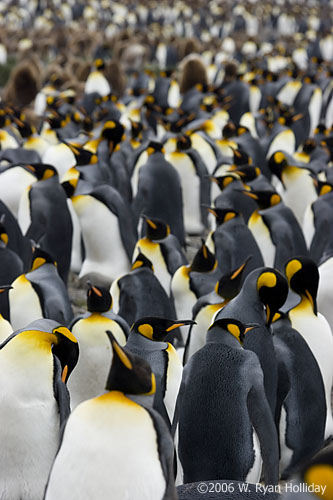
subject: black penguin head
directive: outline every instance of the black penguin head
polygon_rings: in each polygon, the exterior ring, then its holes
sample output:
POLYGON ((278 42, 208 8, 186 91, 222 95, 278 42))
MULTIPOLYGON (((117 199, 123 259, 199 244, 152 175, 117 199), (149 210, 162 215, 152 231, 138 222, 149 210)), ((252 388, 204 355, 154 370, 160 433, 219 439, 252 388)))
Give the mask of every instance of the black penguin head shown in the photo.
POLYGON ((253 256, 249 256, 239 267, 235 269, 231 272, 221 277, 219 281, 216 284, 215 288, 215 292, 226 300, 230 300, 236 296, 239 292, 241 288, 242 280, 243 276, 243 272, 247 264, 252 257, 253 256))
POLYGON ((19 131, 22 138, 29 138, 35 131, 31 125, 27 122, 16 118, 14 118, 14 121, 19 131))
POLYGON ((156 383, 155 376, 148 362, 139 356, 128 352, 120 346, 110 331, 106 331, 110 339, 113 352, 112 362, 105 389, 109 391, 119 391, 127 394, 138 395, 151 395, 155 394, 156 388, 156 383))
POLYGON ((280 203, 281 199, 280 195, 275 191, 271 190, 253 190, 249 191, 245 190, 240 191, 245 195, 255 200, 257 203, 260 209, 265 209, 271 207, 280 203))
POLYGON ((250 156, 244 150, 240 149, 234 149, 233 152, 233 163, 237 166, 239 166, 248 165, 252 163, 252 160, 250 156))
POLYGON ((60 326, 53 329, 51 334, 55 336, 52 345, 52 351, 54 355, 58 358, 61 364, 62 370, 62 381, 66 383, 71 373, 75 367, 77 363, 79 355, 79 348, 77 340, 67 327, 63 326, 60 326))
POLYGON ((148 155, 151 155, 158 152, 164 153, 164 151, 163 144, 159 142, 155 141, 150 141, 147 147, 147 151, 148 155))
POLYGON ((131 136, 133 139, 137 139, 142 136, 141 135, 143 130, 143 125, 141 122, 137 122, 132 120, 130 120, 131 124, 131 136))
POLYGON ((228 185, 229 185, 233 182, 234 182, 241 179, 240 178, 236 173, 227 173, 227 174, 220 176, 214 177, 210 177, 211 181, 216 183, 222 192, 228 185))
POLYGON ((102 138, 107 140, 109 145, 109 152, 112 153, 120 142, 125 138, 124 133, 125 129, 123 125, 118 121, 113 120, 109 120, 105 122, 101 134, 102 138))
POLYGON ((314 485, 317 487, 321 487, 322 494, 319 496, 324 500, 331 500, 333 497, 333 444, 330 443, 313 457, 310 461, 302 464, 300 472, 301 480, 310 485, 314 485))
POLYGON ((74 155, 76 160, 76 165, 78 166, 82 166, 90 164, 95 164, 99 161, 97 155, 83 148, 64 141, 64 142, 70 149, 74 155))
POLYGON ((236 136, 237 135, 237 131, 236 127, 233 122, 229 122, 223 127, 222 132, 222 136, 224 139, 228 139, 236 136))
POLYGON ((240 177, 242 181, 246 183, 251 181, 257 178, 261 173, 261 171, 259 167, 252 165, 241 165, 243 166, 232 165, 229 170, 234 174, 236 174, 240 177))
POLYGON ((329 193, 333 191, 333 184, 332 184, 329 182, 321 181, 315 178, 313 178, 313 180, 318 196, 322 196, 329 193))
POLYGON ((33 164, 29 164, 25 165, 25 168, 32 172, 37 178, 40 181, 49 179, 50 178, 57 176, 57 171, 54 166, 46 164, 39 163, 35 163, 33 164))
POLYGON ((276 175, 281 182, 282 182, 282 174, 283 170, 287 165, 288 167, 288 162, 286 158, 284 153, 281 151, 277 151, 271 156, 269 160, 268 165, 272 173, 272 174, 276 175))
POLYGON ((56 266, 57 264, 56 262, 50 254, 44 250, 38 247, 34 247, 33 249, 32 262, 30 271, 33 271, 37 269, 43 265, 47 263, 50 263, 56 266))
POLYGON ((209 327, 207 334, 209 337, 209 333, 214 329, 214 332, 216 332, 216 328, 220 329, 230 334, 237 339, 237 340, 242 346, 244 341, 246 333, 250 331, 258 326, 257 324, 245 325, 241 322, 235 319, 231 318, 224 318, 218 319, 209 327))
POLYGON ((192 147, 192 143, 191 139, 189 135, 184 134, 177 138, 177 150, 180 151, 185 151, 191 148, 192 147))
POLYGON ((215 216, 217 226, 218 226, 238 216, 239 214, 238 212, 232 209, 223 209, 215 207, 209 207, 208 210, 211 213, 215 216))
POLYGON ((146 223, 146 237, 150 240, 154 241, 163 239, 167 237, 170 233, 170 226, 162 220, 154 218, 151 218, 143 214, 142 217, 146 223))
POLYGON ((215 270, 217 266, 217 261, 214 254, 212 253, 206 245, 202 238, 202 244, 201 246, 195 255, 190 266, 190 270, 196 272, 209 272, 215 270))
MULTIPOLYGON (((270 326, 274 315, 284 304, 288 294, 288 285, 286 279, 280 272, 275 269, 267 267, 262 270, 257 279, 256 284, 260 300, 266 308, 266 325, 270 326)), ((251 278, 251 273, 247 276, 251 278)))
POLYGON ((314 261, 308 257, 302 256, 297 256, 287 261, 285 268, 285 272, 290 288, 299 295, 304 296, 309 300, 312 306, 314 313, 317 314, 317 305, 316 301, 319 281, 319 275, 318 268, 314 261))
POLYGON ((152 270, 153 272, 154 270, 154 268, 152 263, 150 259, 149 259, 140 251, 132 265, 132 270, 138 269, 141 268, 147 268, 152 270))
POLYGON ((106 312, 110 310, 112 306, 112 299, 111 295, 107 289, 99 286, 95 286, 88 282, 89 287, 87 291, 87 308, 89 312, 96 312, 101 313, 106 312))
POLYGON ((143 317, 135 322, 131 327, 131 331, 135 332, 151 340, 156 341, 163 341, 169 333, 177 328, 182 326, 194 324, 195 322, 191 320, 170 320, 165 318, 157 317, 143 317))
POLYGON ((94 61, 94 65, 97 70, 101 71, 105 69, 105 63, 103 59, 99 58, 94 61))

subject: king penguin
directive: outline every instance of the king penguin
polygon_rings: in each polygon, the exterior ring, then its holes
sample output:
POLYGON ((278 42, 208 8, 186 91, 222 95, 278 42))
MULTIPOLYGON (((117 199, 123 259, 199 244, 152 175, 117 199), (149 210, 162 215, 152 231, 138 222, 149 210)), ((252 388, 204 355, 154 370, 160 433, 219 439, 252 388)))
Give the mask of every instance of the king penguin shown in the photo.
POLYGON ((213 322, 207 333, 207 344, 194 354, 183 370, 183 376, 176 411, 179 422, 179 455, 184 472, 184 483, 214 479, 228 479, 253 482, 259 481, 263 464, 266 484, 278 484, 278 440, 273 418, 265 394, 262 371, 257 356, 253 353, 242 348, 243 341, 246 336, 255 335, 256 325, 245 325, 237 320, 226 317, 213 322))
POLYGON ((307 343, 313 354, 319 366, 321 373, 325 389, 327 411, 325 431, 325 439, 331 438, 333 434, 333 424, 331 400, 331 394, 333 382, 333 338, 332 331, 325 317, 317 311, 317 305, 316 301, 319 279, 319 274, 317 265, 309 258, 299 256, 295 256, 286 263, 285 272, 291 289, 300 296, 300 302, 288 311, 288 315, 294 328, 299 332, 307 343))
POLYGON ((112 312, 112 298, 108 290, 102 287, 95 286, 89 283, 87 294, 87 305, 88 313, 74 318, 69 327, 77 339, 80 351, 79 361, 69 382, 68 387, 71 397, 71 408, 74 409, 77 405, 83 401, 100 395, 104 390, 105 381, 108 375, 110 355, 110 342, 105 330, 110 330, 120 345, 124 346, 129 333, 129 327, 125 320, 121 317, 112 312))
POLYGON ((89 500, 94 497, 103 500, 114 498, 120 500, 130 499, 145 500, 176 500, 177 496, 173 476, 173 463, 174 449, 171 436, 163 419, 157 412, 148 406, 144 406, 130 399, 131 395, 145 399, 143 395, 155 395, 156 380, 148 363, 140 357, 125 351, 109 333, 113 351, 112 365, 106 384, 106 393, 101 396, 81 403, 72 413, 68 420, 64 431, 61 445, 52 468, 45 494, 45 500, 53 500, 64 498, 70 490, 72 500, 89 500))
POLYGON ((170 320, 165 318, 153 317, 142 317, 133 324, 126 346, 126 350, 140 356, 149 363, 156 378, 156 390, 153 408, 161 414, 170 428, 173 421, 176 402, 180 386, 182 375, 182 364, 174 347, 170 343, 165 341, 168 334, 179 327, 192 324, 191 320, 170 320))
MULTIPOLYGON (((0 343, 2 343, 13 331, 12 327, 9 321, 5 318, 1 312, 0 313, 0 343)), ((0 299, 1 301, 3 295, 8 296, 8 292, 11 287, 9 286, 11 285, 0 285, 0 299)), ((8 297, 7 300, 8 302, 8 297)))
POLYGON ((9 292, 9 304, 10 322, 15 330, 22 328, 27 324, 42 317, 52 319, 66 325, 72 320, 73 314, 66 286, 60 277, 55 262, 51 256, 39 248, 35 248, 31 268, 29 272, 21 275, 12 282, 12 288, 9 292))
POLYGON ((78 359, 78 345, 75 338, 67 328, 54 321, 42 319, 29 324, 24 329, 16 331, 0 344, 1 374, 0 380, 1 394, 0 416, 2 422, 11 422, 9 426, 2 425, 0 431, 1 439, 0 462, 1 466, 0 489, 3 500, 18 500, 22 498, 29 500, 42 500, 49 473, 60 442, 60 427, 66 420, 70 412, 69 393, 65 385, 78 359))
POLYGON ((260 250, 250 230, 247 226, 242 216, 235 210, 230 209, 208 208, 208 211, 215 216, 217 226, 215 230, 210 232, 206 240, 206 244, 210 251, 215 253, 219 268, 222 274, 227 274, 242 264, 246 258, 250 255, 252 256, 251 260, 243 274, 243 279, 253 270, 259 267, 263 266, 263 258, 260 250))
POLYGON ((151 261, 154 268, 155 275, 159 280, 169 297, 170 295, 170 289, 171 279, 176 270, 181 266, 187 264, 187 259, 176 236, 170 233, 170 226, 160 219, 152 219, 142 215, 145 225, 145 235, 137 241, 133 254, 132 261, 134 261, 140 251, 151 261))
POLYGON ((198 298, 192 309, 192 314, 195 324, 191 325, 185 348, 183 360, 184 365, 196 351, 203 347, 206 341, 206 333, 211 324, 216 313, 226 305, 232 299, 239 293, 243 281, 242 274, 247 264, 251 257, 249 257, 242 265, 235 269, 231 273, 222 276, 216 284, 213 291, 198 298))
POLYGON ((18 220, 22 231, 25 236, 35 241, 42 248, 47 252, 52 254, 58 263, 59 274, 66 284, 70 266, 73 228, 71 218, 67 204, 67 199, 64 190, 60 185, 58 176, 55 169, 51 165, 39 164, 34 164, 29 167, 35 174, 39 181, 32 184, 21 197, 19 209, 18 220))
POLYGON ((278 364, 278 392, 276 414, 276 421, 280 436, 280 467, 282 480, 288 478, 304 460, 311 458, 324 444, 324 440, 326 417, 326 407, 325 392, 320 369, 309 347, 299 332, 292 328, 290 320, 285 313, 279 312, 274 315, 272 326, 274 334, 273 341, 278 364))
POLYGON ((86 186, 79 193, 75 192, 71 199, 81 227, 85 256, 80 273, 79 278, 87 278, 103 286, 110 286, 111 282, 120 274, 128 272, 133 251, 138 236, 132 222, 132 215, 128 206, 118 192, 109 185, 100 185, 95 187, 86 186))
POLYGON ((252 322, 258 324, 256 330, 249 336, 245 337, 244 348, 251 350, 257 354, 264 374, 264 385, 267 398, 273 414, 275 414, 276 400, 276 395, 278 380, 277 362, 274 349, 271 326, 271 323, 275 313, 282 307, 286 299, 288 292, 288 287, 287 282, 283 275, 278 271, 272 268, 266 267, 262 267, 251 272, 245 279, 243 285, 239 294, 221 309, 213 320, 221 319, 225 317, 233 317, 238 320, 244 322, 252 322))

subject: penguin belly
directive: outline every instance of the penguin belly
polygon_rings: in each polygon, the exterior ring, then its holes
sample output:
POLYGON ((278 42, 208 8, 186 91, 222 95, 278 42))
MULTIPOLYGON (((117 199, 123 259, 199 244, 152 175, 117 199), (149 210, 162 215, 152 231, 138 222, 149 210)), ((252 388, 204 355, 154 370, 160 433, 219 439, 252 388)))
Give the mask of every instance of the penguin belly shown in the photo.
POLYGON ((221 309, 223 304, 220 303, 216 304, 207 305, 201 309, 195 318, 196 323, 192 327, 189 339, 188 344, 185 351, 184 361, 188 362, 191 357, 196 352, 204 346, 206 342, 206 337, 207 331, 216 313, 221 309))
POLYGON ((129 262, 121 238, 118 219, 105 205, 89 195, 79 196, 73 198, 73 206, 79 218, 85 250, 85 259, 83 263, 79 277, 81 278, 90 274, 97 274, 110 282, 120 275, 129 272, 129 262))
POLYGON ((43 313, 38 296, 29 280, 24 275, 20 275, 12 284, 12 288, 9 292, 10 321, 14 331, 24 327, 35 320, 43 317, 43 313))
POLYGON ((319 283, 317 299, 318 310, 326 318, 330 325, 332 332, 333 326, 333 319, 332 296, 333 270, 333 257, 329 258, 329 259, 319 266, 319 283))
POLYGON ((294 213, 301 227, 303 226, 303 221, 305 212, 308 205, 313 203, 317 198, 317 196, 312 179, 309 174, 300 168, 294 168, 290 167, 289 171, 286 175, 282 174, 282 178, 287 190, 280 193, 284 202, 294 213))
POLYGON ((258 483, 260 480, 262 469, 262 460, 261 456, 260 443, 258 437, 256 433, 253 428, 253 444, 254 460, 253 464, 246 477, 246 482, 251 483, 258 483))
POLYGON ((73 206, 72 201, 68 198, 67 204, 71 217, 73 227, 72 244, 71 259, 70 268, 74 273, 79 273, 82 265, 82 259, 81 238, 81 234, 80 223, 77 215, 73 206))
POLYGON ((17 216, 19 225, 23 235, 25 235, 29 228, 31 223, 30 200, 29 194, 30 192, 30 187, 27 187, 23 192, 20 199, 19 204, 17 216))
POLYGON ((248 226, 252 233, 261 251, 265 266, 274 267, 275 258, 276 250, 271 238, 270 233, 268 228, 264 222, 260 214, 254 213, 250 218, 248 222, 248 226))
POLYGON ((148 159, 148 154, 145 150, 139 157, 134 167, 134 168, 131 179, 132 195, 133 200, 137 194, 138 190, 139 175, 140 169, 147 161, 148 159))
POLYGON ((13 331, 13 330, 10 323, 0 314, 0 345, 13 331))
POLYGON ((294 133, 290 129, 286 129, 276 135, 272 141, 270 145, 267 153, 266 158, 270 158, 275 152, 279 151, 283 151, 291 155, 295 154, 296 141, 294 133))
POLYGON ((122 347, 126 342, 126 338, 121 328, 115 321, 98 314, 92 314, 87 318, 85 318, 75 323, 71 331, 78 340, 80 352, 79 359, 76 367, 68 381, 68 387, 71 398, 71 405, 72 409, 85 400, 96 397, 104 392, 106 382, 109 371, 112 358, 110 341, 105 332, 107 329, 111 331, 122 347))
POLYGON ((94 498, 101 500, 115 499, 120 500, 163 500, 166 485, 159 457, 157 438, 152 419, 146 410, 126 397, 121 393, 115 391, 83 403, 77 407, 68 420, 61 447, 54 463, 46 493, 45 500, 57 500, 65 498, 71 491, 71 500, 90 500, 94 498))
POLYGON ((205 163, 209 173, 212 175, 217 163, 215 154, 212 148, 209 144, 201 135, 197 133, 193 133, 191 136, 192 148, 197 150, 205 163))
POLYGON ((333 356, 333 337, 332 332, 327 321, 321 313, 316 316, 312 313, 312 307, 309 305, 310 312, 308 315, 306 309, 302 307, 298 307, 290 311, 289 314, 293 328, 299 331, 310 348, 317 362, 321 372, 325 389, 327 413, 325 431, 325 440, 333 435, 333 424, 331 400, 331 394, 333 382, 333 366, 332 362, 333 356))
POLYGON ((191 235, 201 234, 204 229, 204 226, 201 219, 200 200, 200 178, 196 175, 195 168, 192 161, 186 154, 175 152, 166 156, 166 160, 170 162, 177 171, 180 177, 182 189, 183 199, 184 227, 187 233, 191 235))
POLYGON ((11 211, 16 218, 18 217, 19 208, 20 200, 22 195, 28 188, 32 183, 36 182, 36 177, 23 169, 22 167, 14 167, 4 171, 0 175, 0 198, 11 211))
POLYGON ((315 230, 314 215, 312 208, 312 204, 308 205, 304 213, 303 225, 302 228, 304 236, 305 241, 308 249, 310 249, 311 243, 315 234, 315 230))
POLYGON ((171 424, 173 420, 176 402, 181 382, 182 376, 183 367, 179 357, 174 347, 170 343, 166 351, 168 356, 168 363, 166 375, 166 389, 164 397, 164 402, 171 424))
POLYGON ((291 464, 293 455, 293 450, 288 447, 286 442, 287 428, 287 414, 286 410, 284 406, 282 406, 279 427, 279 431, 280 453, 280 472, 284 471, 287 467, 291 464))
POLYGON ((30 353, 17 351, 14 338, 0 352, 1 375, 0 380, 0 421, 9 425, 2 425, 0 429, 0 439, 1 443, 0 458, 1 473, 0 478, 1 500, 42 500, 49 473, 59 445, 59 416, 57 404, 53 394, 53 361, 51 356, 45 361, 39 351, 30 353))
POLYGON ((168 296, 170 296, 171 275, 170 275, 160 247, 159 243, 154 242, 145 238, 141 238, 138 242, 135 247, 133 254, 132 261, 134 262, 139 253, 139 248, 142 253, 152 262, 154 270, 154 274, 159 281, 163 287, 168 296))
POLYGON ((67 145, 63 143, 58 143, 60 144, 53 145, 48 148, 42 158, 43 163, 52 165, 57 170, 59 177, 60 183, 62 180, 62 178, 67 171, 68 170, 76 165, 76 159, 73 152, 71 150, 67 145))
MULTIPOLYGON (((192 309, 197 299, 196 295, 194 293, 190 288, 190 284, 189 280, 188 269, 182 266, 174 273, 171 285, 171 289, 174 301, 177 319, 192 319, 192 309)), ((181 332, 184 343, 186 343, 186 339, 188 334, 189 327, 182 327, 181 332)))

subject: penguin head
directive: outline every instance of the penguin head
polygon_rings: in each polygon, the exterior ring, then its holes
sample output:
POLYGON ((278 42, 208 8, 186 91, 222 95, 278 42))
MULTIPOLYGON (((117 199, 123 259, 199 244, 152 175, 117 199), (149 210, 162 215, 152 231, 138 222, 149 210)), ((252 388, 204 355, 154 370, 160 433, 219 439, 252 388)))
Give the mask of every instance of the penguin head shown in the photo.
POLYGON ((140 251, 132 265, 132 268, 130 269, 135 270, 141 268, 146 268, 151 269, 154 273, 154 268, 152 263, 150 259, 149 259, 140 251))
POLYGON ((108 329, 106 332, 111 342, 113 353, 112 362, 105 389, 109 391, 119 391, 127 394, 138 395, 151 395, 155 394, 156 388, 156 382, 154 373, 152 371, 148 362, 139 356, 128 352, 119 345, 117 341, 108 329))
MULTIPOLYGON (((256 285, 260 300, 266 306, 266 325, 269 327, 275 314, 285 302, 288 292, 288 285, 286 279, 280 272, 275 269, 267 267, 262 269, 256 281, 256 285)), ((251 279, 251 273, 247 276, 251 279)))
POLYGON ((118 145, 124 138, 124 133, 125 129, 123 125, 118 121, 113 120, 109 120, 104 123, 103 128, 101 134, 101 138, 108 141, 109 148, 109 152, 112 153, 118 145))
POLYGON ((211 213, 215 216, 217 226, 218 226, 238 216, 239 214, 238 212, 232 209, 225 209, 214 207, 209 207, 208 210, 211 213))
POLYGON ((98 162, 98 158, 97 155, 83 148, 64 141, 64 142, 70 149, 74 155, 75 157, 77 167, 78 166, 82 166, 90 164, 94 164, 98 162))
POLYGON ((222 191, 233 182, 240 180, 240 175, 239 177, 236 173, 232 172, 233 173, 228 173, 221 176, 213 177, 211 175, 210 179, 211 181, 216 183, 220 189, 222 191))
POLYGON ((217 266, 217 261, 214 254, 212 253, 206 245, 202 238, 202 242, 201 246, 195 255, 190 266, 190 271, 199 272, 207 272, 214 271, 217 266))
POLYGON ((296 256, 287 261, 285 265, 285 272, 290 288, 299 295, 304 296, 309 300, 312 306, 314 313, 317 314, 317 305, 316 301, 319 282, 319 275, 318 268, 314 261, 308 257, 302 256, 296 256))
POLYGON ((143 126, 141 122, 133 121, 135 120, 130 120, 131 124, 131 136, 133 139, 137 139, 142 137, 143 126))
POLYGON ((269 160, 268 165, 272 173, 272 174, 276 175, 281 182, 282 182, 282 173, 284 168, 288 166, 288 162, 286 158, 284 153, 281 151, 277 151, 271 156, 269 160))
POLYGON ((216 329, 220 329, 230 334, 242 345, 243 345, 246 333, 250 331, 258 326, 257 324, 245 325, 241 322, 235 319, 231 318, 221 318, 214 321, 212 325, 208 328, 207 337, 214 330, 216 333, 216 329))
POLYGON ((187 325, 191 325, 195 323, 194 321, 190 320, 170 320, 165 318, 157 317, 143 317, 135 322, 131 327, 131 331, 139 334, 151 340, 156 341, 163 341, 168 334, 172 331, 179 327, 187 325))
POLYGON ((253 256, 249 256, 240 266, 232 271, 232 272, 222 276, 215 286, 215 292, 226 300, 228 301, 235 297, 239 292, 241 288, 242 280, 243 276, 243 272, 247 264, 252 257, 253 256))
POLYGON ((245 195, 255 200, 257 203, 260 209, 265 209, 274 206, 278 204, 282 201, 280 195, 276 191, 272 190, 255 190, 251 189, 251 191, 244 190, 240 191, 245 195))
POLYGON ((230 121, 223 127, 222 132, 222 137, 225 139, 229 139, 236 136, 237 134, 237 130, 235 124, 232 122, 230 121))
POLYGON ((103 59, 99 58, 95 60, 94 63, 95 68, 99 71, 101 71, 105 69, 105 63, 103 59))
POLYGON ((333 184, 329 182, 321 181, 316 178, 313 178, 313 180, 318 196, 322 196, 329 193, 333 191, 333 184))
POLYGON ((111 295, 107 289, 99 286, 95 286, 88 282, 87 299, 87 308, 89 312, 96 312, 101 313, 106 312, 110 310, 112 306, 112 299, 111 295))
POLYGON ((21 120, 17 118, 14 118, 14 121, 19 131, 22 138, 28 138, 36 132, 36 131, 28 122, 21 120))
POLYGON ((250 165, 252 162, 251 156, 247 154, 244 150, 240 149, 234 149, 233 152, 233 163, 237 166, 250 165))
POLYGON ((66 383, 71 373, 75 367, 77 363, 79 355, 79 348, 77 340, 68 328, 64 326, 60 326, 52 329, 52 334, 55 336, 52 343, 52 352, 59 360, 61 364, 62 370, 62 381, 66 383))
POLYGON ((240 177, 242 181, 246 183, 251 181, 257 178, 261 173, 261 171, 259 167, 252 165, 241 165, 243 166, 232 165, 229 170, 231 172, 236 175, 240 177))
POLYGON ((65 191, 66 194, 68 198, 71 198, 74 194, 78 183, 80 178, 80 172, 75 167, 71 167, 65 174, 62 179, 62 181, 61 185, 65 191))
POLYGON ((162 220, 154 218, 151 218, 143 214, 142 217, 146 223, 146 237, 150 240, 154 241, 157 240, 161 240, 167 237, 170 233, 170 226, 162 220))
POLYGON ((54 177, 58 175, 57 171, 54 166, 46 164, 40 163, 36 163, 32 164, 28 164, 24 167, 34 174, 39 181, 47 180, 48 179, 54 177))
POLYGON ((30 271, 34 271, 43 265, 47 263, 48 263, 52 264, 56 266, 57 264, 56 262, 50 254, 44 250, 38 247, 34 247, 33 249, 32 262, 30 271))
POLYGON ((190 136, 183 134, 177 138, 177 150, 180 151, 185 151, 191 148, 192 146, 192 142, 190 136))
POLYGON ((164 151, 163 144, 159 142, 155 141, 150 141, 147 147, 147 150, 146 150, 149 156, 155 153, 161 152, 159 153, 164 153, 164 151))
POLYGON ((331 500, 333 497, 333 444, 331 443, 316 454, 311 460, 311 461, 302 466, 300 473, 301 479, 303 481, 309 485, 313 485, 321 489, 321 493, 317 493, 319 497, 325 500, 331 500))

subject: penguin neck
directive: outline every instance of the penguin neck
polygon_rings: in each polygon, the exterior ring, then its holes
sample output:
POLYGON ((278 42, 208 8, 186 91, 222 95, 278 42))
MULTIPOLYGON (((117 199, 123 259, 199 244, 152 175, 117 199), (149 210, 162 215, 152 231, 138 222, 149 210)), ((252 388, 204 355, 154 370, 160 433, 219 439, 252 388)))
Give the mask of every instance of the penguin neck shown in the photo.
POLYGON ((248 224, 250 226, 258 223, 262 218, 261 214, 259 212, 260 209, 258 207, 251 215, 249 219, 248 224))
POLYGON ((228 332, 221 329, 222 328, 215 327, 217 328, 212 328, 207 334, 206 339, 206 343, 217 343, 225 345, 229 347, 238 349, 242 349, 242 347, 238 340, 228 332))
POLYGON ((311 302, 307 296, 303 294, 300 295, 301 299, 300 302, 291 310, 296 313, 300 313, 315 314, 313 308, 313 306, 311 302))

